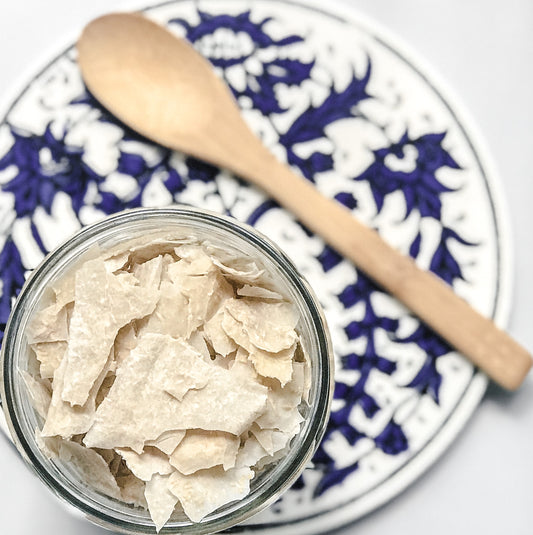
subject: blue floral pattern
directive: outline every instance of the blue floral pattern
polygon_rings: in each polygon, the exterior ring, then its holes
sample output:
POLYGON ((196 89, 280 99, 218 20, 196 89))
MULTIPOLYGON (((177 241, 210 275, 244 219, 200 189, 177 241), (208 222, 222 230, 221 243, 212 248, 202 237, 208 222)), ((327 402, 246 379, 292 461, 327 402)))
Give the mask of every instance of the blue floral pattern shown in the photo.
MULTIPOLYGON (((283 154, 288 164, 354 213, 361 212, 379 231, 383 220, 402 226, 414 221, 402 248, 449 284, 468 281, 465 270, 478 253, 480 240, 464 233, 461 217, 450 218, 444 213, 450 199, 461 194, 461 184, 453 177, 462 175, 464 165, 450 147, 448 129, 426 126, 423 132, 404 123, 404 129, 393 131, 369 113, 383 98, 375 92, 381 82, 374 73, 377 61, 367 47, 356 63, 344 62, 342 82, 337 79, 334 70, 321 56, 297 55, 306 41, 306 32, 282 31, 285 19, 255 13, 252 8, 223 13, 198 10, 192 15, 181 15, 181 3, 175 4, 175 16, 167 19, 169 27, 189 39, 212 63, 229 85, 245 113, 260 115, 260 127, 270 134, 270 144, 283 154), (342 135, 331 133, 347 124, 374 127, 376 141, 366 152, 366 163, 353 171, 343 166, 342 135), (343 180, 326 180, 337 173, 343 180)), ((35 130, 21 127, 17 109, 8 114, 2 127, 9 141, 0 155, 1 194, 12 203, 13 222, 4 234, 0 256, 0 327, 3 331, 13 301, 24 281, 25 272, 34 267, 24 254, 17 222, 26 222, 26 236, 44 256, 48 248, 40 210, 52 217, 59 196, 67 194, 74 217, 81 224, 120 210, 150 204, 181 202, 199 204, 266 228, 269 215, 280 209, 276 203, 216 167, 156 146, 117 122, 86 92, 63 102, 35 130), (105 149, 110 155, 106 170, 96 166, 88 140, 71 135, 79 121, 115 132, 105 149)), ((400 392, 420 400, 427 397, 438 408, 445 379, 439 362, 452 352, 446 343, 396 305, 388 308, 382 303, 390 298, 366 276, 356 271, 337 253, 293 222, 315 249, 308 259, 294 259, 316 274, 311 282, 332 281, 322 295, 333 334, 338 367, 332 412, 325 438, 314 459, 314 465, 291 490, 294 494, 311 485, 310 499, 319 504, 321 497, 355 477, 373 451, 394 458, 414 451, 413 432, 377 391, 376 380, 389 384, 392 393, 400 392), (416 347, 420 356, 415 370, 406 374, 401 358, 394 355, 402 347, 416 347), (348 461, 335 445, 339 441, 353 449, 366 445, 363 453, 348 461)), ((72 76, 79 76, 70 51, 63 56, 71 61, 72 76)), ((274 511, 286 514, 279 503, 274 511)), ((366 142, 355 138, 353 144, 366 142)))

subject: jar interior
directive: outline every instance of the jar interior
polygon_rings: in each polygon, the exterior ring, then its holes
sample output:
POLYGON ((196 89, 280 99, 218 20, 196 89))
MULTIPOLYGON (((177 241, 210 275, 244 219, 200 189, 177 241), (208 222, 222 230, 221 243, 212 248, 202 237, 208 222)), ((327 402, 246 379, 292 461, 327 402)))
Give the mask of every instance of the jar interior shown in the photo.
POLYGON ((84 512, 93 522, 122 533, 153 533, 153 524, 147 511, 108 497, 87 486, 69 464, 57 459, 48 459, 36 444, 35 431, 43 426, 42 419, 33 408, 18 371, 34 371, 35 363, 24 334, 33 315, 46 301, 50 285, 98 252, 119 245, 126 240, 152 233, 190 235, 236 254, 251 257, 267 271, 278 291, 296 305, 301 319, 297 328, 311 361, 311 386, 308 405, 302 404, 301 411, 304 420, 300 432, 293 438, 287 455, 259 472, 251 481, 250 492, 244 499, 225 505, 198 523, 192 523, 181 513, 175 512, 161 532, 206 533, 224 529, 254 514, 276 500, 287 487, 292 484, 312 455, 325 429, 332 392, 332 351, 323 315, 314 295, 287 257, 273 244, 254 230, 233 220, 198 210, 178 207, 165 209, 140 209, 115 215, 85 229, 48 256, 30 276, 18 299, 7 327, 2 350, 3 393, 10 429, 19 450, 39 476, 57 495, 84 512))

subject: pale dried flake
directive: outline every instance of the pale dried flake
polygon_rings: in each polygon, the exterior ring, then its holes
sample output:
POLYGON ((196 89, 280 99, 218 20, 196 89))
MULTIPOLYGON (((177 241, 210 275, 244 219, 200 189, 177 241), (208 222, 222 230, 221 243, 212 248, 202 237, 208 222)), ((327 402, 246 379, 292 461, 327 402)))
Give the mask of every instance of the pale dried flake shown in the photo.
POLYGON ((257 372, 264 377, 276 378, 283 387, 291 378, 292 374, 293 357, 295 349, 294 345, 277 353, 271 353, 260 349, 251 342, 247 331, 244 327, 242 323, 238 321, 226 310, 222 320, 222 327, 225 333, 241 347, 247 351, 249 360, 253 363, 257 372))
POLYGON ((224 505, 244 498, 250 491, 250 481, 255 474, 249 467, 235 468, 226 471, 221 467, 215 467, 208 470, 203 470, 187 476, 175 471, 169 478, 169 489, 179 500, 187 516, 194 522, 199 522, 206 516, 224 505))
POLYGON ((183 430, 169 430, 162 433, 158 438, 153 440, 149 440, 145 442, 145 446, 153 446, 157 448, 164 453, 170 456, 184 437, 187 431, 183 430))
POLYGON ((150 378, 154 387, 168 393, 179 401, 181 401, 187 392, 192 389, 196 390, 203 389, 207 384, 210 379, 212 367, 206 363, 200 354, 190 345, 184 339, 177 339, 166 345, 167 351, 161 353, 161 354, 155 363, 150 378))
POLYGON ((104 259, 104 263, 106 270, 110 273, 114 273, 124 268, 129 260, 129 251, 125 251, 104 259))
POLYGON ((84 447, 74 442, 68 441, 62 441, 59 448, 59 457, 62 461, 72 463, 76 468, 80 476, 80 480, 89 486, 106 495, 121 500, 121 494, 120 490, 104 459, 97 453, 93 450, 84 447))
POLYGON ((295 391, 288 386, 284 388, 270 389, 268 393, 267 406, 266 411, 255 421, 261 429, 276 429, 288 434, 294 434, 299 431, 301 422, 304 420, 298 409, 301 399, 301 393, 295 391))
POLYGON ((34 377, 24 370, 20 370, 19 372, 23 380, 29 395, 31 399, 32 405, 36 412, 45 420, 51 401, 51 397, 52 395, 50 390, 46 383, 41 379, 34 377))
POLYGON ((244 298, 227 300, 224 305, 226 312, 230 315, 242 326, 242 330, 254 346, 265 351, 275 353, 291 347, 298 339, 295 330, 298 320, 297 311, 292 304, 284 302, 265 302, 244 298))
POLYGON ((43 429, 43 436, 53 436, 58 435, 69 440, 74 435, 78 435, 87 432, 92 425, 95 417, 96 405, 96 400, 98 393, 112 363, 112 359, 109 355, 106 364, 90 390, 88 397, 84 405, 80 406, 73 406, 66 402, 61 398, 67 361, 65 357, 57 369, 54 374, 52 398, 43 429))
POLYGON ((144 442, 159 437, 165 430, 197 428, 207 430, 224 431, 240 436, 264 410, 267 396, 267 388, 257 383, 250 383, 242 378, 238 371, 222 369, 216 366, 209 366, 197 355, 194 367, 204 366, 209 379, 205 387, 198 390, 190 389, 180 402, 157 385, 153 378, 161 374, 156 363, 162 355, 180 351, 184 343, 168 336, 150 333, 140 337, 138 345, 124 365, 117 370, 117 377, 108 395, 96 412, 94 424, 83 441, 87 446, 104 447, 129 447, 138 452, 142 451, 144 442))
POLYGON ((58 307, 62 307, 68 304, 73 302, 75 298, 75 274, 71 274, 63 277, 51 285, 55 295, 55 300, 58 307))
POLYGON ((216 311, 223 300, 233 296, 233 289, 220 274, 213 270, 211 270, 204 274, 190 273, 186 261, 183 260, 173 265, 169 266, 169 274, 173 281, 180 291, 187 298, 187 310, 189 325, 189 333, 191 333, 209 320, 216 311), (187 266, 182 269, 178 269, 183 265, 187 266))
POLYGON ((125 461, 128 467, 135 476, 144 481, 150 481, 153 474, 167 475, 171 473, 173 469, 169 462, 168 456, 155 447, 148 446, 144 448, 143 452, 139 454, 130 449, 124 448, 116 448, 115 451, 120 454, 125 461))
POLYGON ((303 376, 301 386, 299 385, 294 389, 298 389, 301 393, 301 398, 304 403, 309 404, 309 396, 312 382, 311 369, 311 362, 308 350, 305 345, 304 341, 300 337, 300 342, 298 345, 295 355, 295 359, 297 363, 301 363, 303 368, 302 372, 303 376))
POLYGON ((67 341, 57 341, 55 342, 42 342, 31 345, 31 348, 34 352, 38 361, 40 362, 40 374, 43 379, 49 378, 53 378, 54 373, 64 356, 67 348, 67 341))
POLYGON ((183 245, 174 249, 175 254, 182 260, 169 267, 169 275, 175 280, 179 280, 185 276, 193 276, 206 275, 215 270, 215 266, 211 257, 205 253, 203 249, 197 245, 183 245))
POLYGON ((213 262, 222 272, 227 279, 242 285, 247 284, 254 284, 261 280, 264 281, 268 278, 264 269, 260 268, 256 262, 248 256, 241 256, 236 251, 226 250, 211 244, 204 244, 205 250, 211 257, 213 262))
POLYGON ((62 394, 62 399, 74 405, 83 405, 86 401, 92 386, 105 365, 109 353, 119 329, 134 319, 143 317, 151 313, 155 307, 159 293, 129 283, 129 279, 108 273, 101 258, 86 262, 76 273, 76 299, 70 325, 69 344, 66 356, 66 366, 62 394))
POLYGON ((148 509, 148 505, 145 496, 145 482, 139 479, 132 474, 128 474, 121 476, 116 476, 116 482, 120 489, 122 501, 129 504, 146 509, 148 509))
POLYGON ((59 448, 62 441, 61 437, 44 437, 39 429, 35 429, 35 440, 37 445, 43 454, 49 459, 56 459, 59 455, 59 448))
POLYGON ((133 350, 137 344, 137 335, 134 327, 131 323, 126 325, 119 330, 115 339, 113 348, 114 356, 114 369, 116 370, 130 354, 131 350, 133 350))
POLYGON ((237 289, 236 294, 241 297, 264 299, 270 300, 283 301, 284 297, 279 293, 273 290, 259 286, 254 286, 246 284, 242 287, 237 289))
POLYGON ((227 356, 237 350, 237 344, 226 332, 222 327, 222 323, 224 316, 224 309, 221 307, 212 317, 211 319, 204 324, 203 329, 206 336, 214 351, 220 355, 227 356))
POLYGON ((293 372, 293 358, 295 346, 276 353, 271 353, 254 348, 249 354, 249 359, 253 364, 258 374, 265 377, 278 379, 282 387, 291 380, 293 372))
POLYGON ((277 452, 285 448, 296 433, 297 426, 293 432, 288 433, 274 429, 262 429, 256 424, 250 428, 251 432, 268 454, 272 456, 277 452))
POLYGON ((169 476, 163 476, 158 474, 154 474, 151 480, 145 484, 145 496, 151 518, 156 527, 158 533, 171 516, 178 501, 176 495, 170 491, 170 483, 169 476))
POLYGON ((296 393, 300 400, 308 404, 308 400, 311 383, 311 380, 308 363, 304 362, 293 362, 293 376, 289 384, 287 385, 289 389, 296 393))
POLYGON ((265 458, 269 458, 270 456, 254 435, 251 435, 245 439, 244 443, 239 450, 236 458, 236 462, 235 466, 238 468, 247 467, 253 467, 260 461, 265 458))
POLYGON ((63 341, 67 340, 69 332, 67 317, 67 311, 65 307, 54 303, 37 312, 32 319, 27 329, 27 340, 28 344, 34 344, 42 342, 50 342, 63 341))
POLYGON ((169 458, 170 464, 184 475, 189 475, 201 470, 211 468, 215 466, 223 466, 224 471, 234 467, 237 453, 240 445, 240 439, 237 437, 228 433, 211 431, 193 430, 188 430, 185 436, 169 458))
POLYGON ((158 256, 173 253, 174 248, 196 239, 189 237, 179 237, 171 233, 163 234, 159 231, 154 231, 140 238, 135 238, 122 243, 106 251, 106 257, 120 254, 125 251, 129 251, 129 260, 130 264, 140 264, 158 256))
POLYGON ((271 465, 286 457, 289 453, 291 447, 289 443, 286 447, 278 451, 271 456, 266 456, 261 459, 256 463, 255 468, 257 471, 261 471, 267 466, 271 465))
POLYGON ((163 266, 163 256, 160 255, 156 257, 140 264, 135 264, 132 269, 133 273, 138 281, 140 286, 158 291, 160 284, 163 266))
POLYGON ((153 333, 168 334, 174 337, 188 338, 191 332, 189 325, 188 310, 188 303, 187 298, 183 295, 175 284, 169 281, 162 280, 160 287, 160 295, 155 308, 151 314, 146 318, 138 322, 139 328, 139 333, 153 333))
POLYGON ((172 280, 168 272, 168 269, 170 265, 175 263, 178 260, 170 254, 166 254, 162 255, 162 263, 161 280, 172 282, 172 280))

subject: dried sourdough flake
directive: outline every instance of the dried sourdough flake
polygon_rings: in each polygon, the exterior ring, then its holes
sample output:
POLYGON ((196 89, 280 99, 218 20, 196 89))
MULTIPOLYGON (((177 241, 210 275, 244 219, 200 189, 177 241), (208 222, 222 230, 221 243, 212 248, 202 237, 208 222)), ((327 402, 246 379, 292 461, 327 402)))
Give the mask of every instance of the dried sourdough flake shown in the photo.
POLYGON ((155 473, 145 486, 145 497, 151 517, 156 527, 158 533, 171 516, 178 501, 178 497, 169 490, 170 485, 169 476, 163 476, 155 473))
POLYGON ((141 318, 153 312, 158 296, 158 292, 132 284, 130 279, 123 276, 108 273, 102 260, 96 259, 87 262, 79 269, 76 275, 75 300, 74 309, 70 323, 69 342, 66 357, 66 364, 63 389, 61 393, 62 399, 74 405, 85 405, 90 390, 105 364, 118 330, 135 318, 141 318))
POLYGON ((65 306, 61 306, 56 303, 54 303, 36 313, 27 331, 27 339, 29 344, 36 344, 40 342, 54 342, 67 340, 68 335, 67 310, 65 306))
POLYGON ((53 393, 49 409, 46 418, 45 424, 42 431, 43 435, 48 437, 57 435, 67 439, 73 436, 87 432, 94 422, 96 406, 96 401, 100 387, 104 381, 112 363, 112 359, 109 355, 107 360, 97 379, 91 388, 87 399, 84 405, 80 406, 77 405, 73 406, 69 403, 63 400, 61 396, 65 380, 65 372, 67 364, 66 356, 55 372, 52 384, 53 393))
POLYGON ((126 503, 146 509, 148 508, 145 496, 145 482, 141 480, 132 474, 128 474, 126 475, 117 475, 115 479, 120 489, 121 495, 121 499, 126 503))
POLYGON ((122 457, 125 461, 127 466, 136 477, 143 481, 150 481, 154 474, 167 475, 171 473, 173 469, 169 462, 169 457, 154 447, 146 447, 143 452, 139 454, 130 449, 122 448, 116 448, 116 450, 122 457))
POLYGON ((54 372, 59 366, 65 354, 67 347, 67 341, 54 341, 52 342, 43 342, 32 344, 31 347, 35 354, 37 359, 40 363, 40 374, 43 379, 49 379, 53 378, 54 372))
POLYGON ((140 453, 145 441, 157 438, 164 430, 198 428, 206 430, 225 431, 239 436, 264 411, 268 389, 259 383, 249 383, 238 370, 227 370, 207 364, 200 355, 192 350, 182 353, 185 342, 166 335, 147 333, 139 338, 138 345, 124 364, 118 369, 115 381, 107 397, 97 409, 93 425, 83 441, 87 447, 128 447, 140 453), (208 378, 207 384, 201 389, 191 388, 180 401, 165 390, 168 386, 165 374, 168 368, 161 363, 173 360, 177 363, 173 371, 176 377, 193 374, 208 378), (198 368, 204 372, 198 375, 198 368))
POLYGON ((209 470, 202 470, 188 476, 176 471, 169 476, 169 489, 179 500, 187 516, 194 522, 198 522, 209 513, 230 502, 244 498, 250 491, 250 481, 255 474, 249 467, 235 468, 225 470, 221 467, 216 467, 209 470))
POLYGON ((309 356, 297 333, 298 317, 295 307, 278 291, 266 272, 252 258, 227 251, 194 238, 155 234, 120 244, 108 251, 92 250, 91 259, 81 262, 52 287, 55 300, 35 315, 27 337, 31 348, 29 371, 21 373, 36 412, 45 420, 42 430, 36 429, 36 441, 45 456, 73 464, 84 482, 107 495, 131 505, 148 509, 158 532, 175 512, 185 514, 195 523, 223 505, 247 496, 254 473, 285 455, 303 420, 300 410, 307 403, 310 386, 309 356))
POLYGON ((117 483, 103 457, 94 451, 74 442, 68 441, 62 441, 59 447, 59 458, 63 461, 72 463, 80 473, 82 481, 106 495, 117 499, 121 499, 121 493, 117 483))
POLYGON ((157 439, 145 441, 145 446, 153 446, 157 448, 164 453, 170 456, 184 437, 187 431, 184 430, 169 430, 162 433, 157 439))
POLYGON ((163 264, 163 256, 160 255, 156 257, 140 264, 135 264, 133 267, 133 273, 139 282, 140 286, 154 289, 155 290, 159 289, 162 274, 163 264))
POLYGON ((238 296, 245 297, 253 298, 266 299, 280 301, 284 300, 283 296, 277 292, 260 286, 253 286, 246 283, 242 288, 238 288, 236 292, 238 296))
POLYGON ((187 299, 180 290, 172 281, 162 280, 160 286, 160 295, 155 308, 153 312, 139 323, 139 332, 148 332, 164 334, 168 334, 175 337, 187 338, 191 331, 189 324, 188 312, 187 311, 188 303, 187 299))
POLYGON ((213 317, 204 324, 203 329, 207 339, 213 348, 215 352, 221 355, 226 356, 236 351, 238 347, 237 343, 227 334, 222 325, 224 317, 224 308, 222 305, 217 312, 213 316, 213 317))
POLYGON ((51 402, 51 392, 49 388, 43 380, 34 377, 26 371, 20 371, 20 375, 21 375, 31 399, 33 407, 42 418, 45 419, 51 402))
POLYGON ((289 303, 271 303, 244 298, 242 299, 233 299, 225 301, 225 311, 240 324, 243 332, 254 346, 268 352, 275 353, 291 347, 298 339, 295 329, 298 319, 295 307, 289 303))
POLYGON ((188 475, 198 471, 220 465, 226 470, 234 467, 237 453, 240 443, 239 437, 227 433, 211 431, 193 430, 188 430, 184 438, 170 456, 170 464, 183 474, 188 475))

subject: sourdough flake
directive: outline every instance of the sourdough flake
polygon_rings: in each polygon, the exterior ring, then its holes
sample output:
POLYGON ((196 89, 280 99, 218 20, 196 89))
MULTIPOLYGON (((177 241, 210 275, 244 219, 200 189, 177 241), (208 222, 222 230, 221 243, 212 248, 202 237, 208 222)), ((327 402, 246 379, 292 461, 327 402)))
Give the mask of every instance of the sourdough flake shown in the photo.
POLYGON ((115 479, 111 473, 108 466, 103 458, 93 450, 84 447, 74 442, 68 441, 62 441, 59 448, 59 458, 65 462, 71 462, 78 470, 81 476, 81 480, 90 486, 112 498, 121 499, 121 493, 115 479))
POLYGON ((270 457, 268 453, 253 434, 251 434, 246 439, 237 454, 235 466, 236 468, 253 467, 257 465, 262 459, 270 457))
POLYGON ((256 424, 251 427, 251 432, 269 455, 273 455, 284 448, 288 443, 295 433, 292 432, 288 433, 274 429, 262 429, 256 424))
POLYGON ((113 256, 104 259, 104 264, 106 269, 109 273, 113 273, 125 267, 129 259, 129 252, 125 251, 113 256))
POLYGON ((174 470, 169 463, 169 457, 156 448, 150 446, 145 448, 143 452, 139 454, 130 449, 124 448, 116 448, 116 450, 122 457, 133 474, 138 478, 144 481, 151 481, 153 474, 168 475, 174 470))
POLYGON ((52 289, 55 295, 55 299, 56 305, 60 308, 65 306, 68 304, 73 302, 75 298, 75 274, 70 274, 65 276, 52 285, 52 289))
POLYGON ((183 474, 188 475, 203 469, 207 469, 219 465, 223 466, 224 471, 234 467, 237 453, 240 443, 240 439, 236 436, 221 432, 194 430, 188 430, 184 438, 174 451, 170 457, 170 464, 183 474))
MULTIPOLYGON (((129 359, 117 371, 117 377, 107 397, 97 409, 93 425, 83 441, 87 447, 129 447, 137 452, 141 452, 145 440, 153 440, 166 430, 198 428, 206 430, 225 431, 239 436, 264 410, 268 389, 257 383, 248 384, 238 372, 207 365, 197 353, 191 366, 203 368, 210 379, 201 390, 190 389, 180 402, 162 389, 160 369, 156 362, 161 358, 167 359, 169 354, 179 354, 184 342, 164 335, 148 333, 139 338, 138 346, 132 352, 129 359)), ((185 353, 187 358, 192 359, 191 353, 185 353)))
POLYGON ((204 324, 204 332, 215 352, 223 356, 227 356, 237 350, 237 344, 225 331, 222 326, 222 322, 224 318, 224 309, 222 306, 212 317, 211 319, 204 324))
POLYGON ((80 406, 73 406, 63 400, 61 396, 65 378, 65 371, 67 363, 66 356, 62 361, 60 365, 54 374, 52 399, 50 405, 42 432, 44 436, 53 436, 58 435, 66 439, 70 439, 74 435, 81 434, 87 432, 92 425, 95 417, 96 403, 98 392, 105 378, 112 363, 112 357, 109 355, 107 361, 91 389, 84 405, 80 406))
POLYGON ((126 503, 146 509, 148 508, 145 496, 145 482, 139 479, 132 474, 128 474, 126 475, 116 476, 116 482, 120 489, 122 500, 126 503))
POLYGON ((66 356, 66 366, 62 394, 62 399, 74 405, 83 405, 86 401, 90 390, 105 364, 118 330, 135 318, 141 318, 153 312, 159 294, 148 289, 132 285, 126 278, 108 273, 101 259, 94 259, 83 264, 76 274, 76 299, 70 325, 69 344, 66 356))
POLYGON ((226 471, 221 467, 215 467, 208 470, 202 470, 188 476, 176 471, 169 476, 169 489, 179 500, 187 516, 194 522, 199 522, 210 513, 224 505, 243 498, 249 493, 250 480, 254 477, 253 471, 247 467, 230 469, 226 471))
POLYGON ((187 431, 184 430, 169 430, 162 433, 157 439, 145 441, 145 446, 153 446, 157 448, 164 453, 170 456, 184 437, 187 431))
POLYGON ((278 379, 282 387, 291 380, 293 372, 293 358, 295 345, 290 348, 276 353, 270 353, 254 348, 249 354, 249 358, 258 373, 264 377, 268 377, 278 379))
POLYGON ((32 401, 32 405, 38 414, 45 420, 51 401, 51 393, 49 389, 42 379, 37 379, 25 371, 20 371, 20 375, 22 376, 24 383, 32 401))
POLYGON ((297 340, 297 335, 294 330, 298 320, 295 307, 289 303, 271 303, 245 298, 241 299, 230 299, 225 302, 225 310, 238 322, 242 325, 242 330, 248 337, 251 343, 258 348, 271 353, 277 353, 292 346, 297 340))
POLYGON ((49 459, 56 459, 59 455, 59 450, 62 440, 60 437, 43 437, 41 432, 37 428, 35 432, 35 437, 36 443, 43 454, 49 459))
POLYGON ((67 340, 68 336, 67 312, 66 307, 53 303, 35 314, 27 330, 27 340, 29 344, 36 344, 40 342, 54 342, 67 340))
POLYGON ((32 344, 31 347, 35 354, 37 359, 40 363, 40 374, 43 379, 49 378, 53 378, 54 373, 64 356, 67 348, 67 341, 56 341, 54 342, 43 342, 32 344))
POLYGON ((160 295, 155 308, 151 314, 139 323, 139 332, 146 332, 166 334, 176 337, 188 338, 192 330, 189 325, 190 324, 187 311, 188 303, 186 297, 182 294, 177 285, 170 281, 162 280, 160 286, 160 295))
POLYGON ((266 299, 280 301, 284 300, 283 296, 277 292, 260 286, 254 286, 246 284, 242 287, 237 289, 236 292, 238 296, 243 297, 266 299))
POLYGON ((145 486, 145 497, 151 517, 156 527, 158 533, 171 516, 178 501, 178 499, 174 493, 170 492, 169 487, 170 483, 169 476, 163 476, 155 473, 145 486))
POLYGON ((133 267, 133 273, 139 282, 140 286, 155 290, 159 289, 163 266, 163 256, 161 255, 140 264, 135 264, 133 267))

